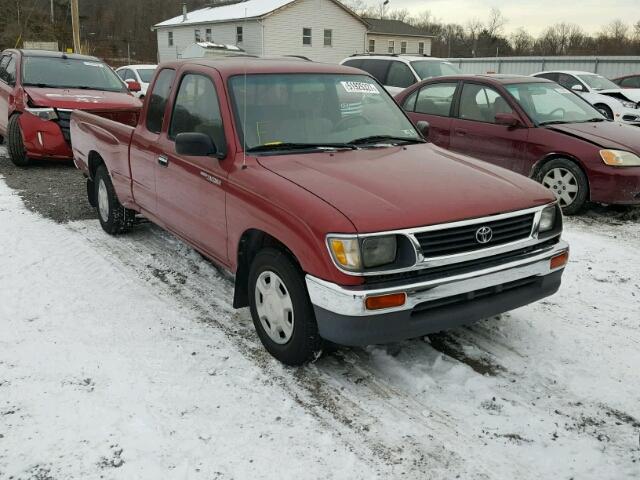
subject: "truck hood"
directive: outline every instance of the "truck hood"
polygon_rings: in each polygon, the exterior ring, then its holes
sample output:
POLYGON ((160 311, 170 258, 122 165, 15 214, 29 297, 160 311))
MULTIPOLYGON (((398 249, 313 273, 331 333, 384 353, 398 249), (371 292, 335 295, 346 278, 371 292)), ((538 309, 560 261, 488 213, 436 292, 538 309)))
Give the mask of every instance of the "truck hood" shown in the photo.
POLYGON ((577 123, 553 125, 544 127, 548 129, 582 139, 603 148, 608 148, 632 151, 636 153, 640 153, 640 139, 639 132, 637 127, 616 122, 605 122, 596 123, 577 123))
POLYGON ((450 152, 430 144, 401 147, 379 148, 363 150, 259 157, 258 162, 265 168, 287 179, 324 200, 343 213, 353 224, 358 232, 365 233, 438 224, 508 212, 537 206, 553 201, 554 197, 547 189, 523 176, 484 162, 450 152))
POLYGON ((640 89, 627 89, 617 88, 619 89, 614 89, 594 90, 595 93, 601 94, 624 100, 625 99, 636 103, 640 102, 640 89))
POLYGON ((35 106, 68 109, 93 110, 99 110, 103 108, 110 109, 138 109, 142 106, 140 101, 126 92, 113 92, 92 90, 25 87, 24 89, 35 106))

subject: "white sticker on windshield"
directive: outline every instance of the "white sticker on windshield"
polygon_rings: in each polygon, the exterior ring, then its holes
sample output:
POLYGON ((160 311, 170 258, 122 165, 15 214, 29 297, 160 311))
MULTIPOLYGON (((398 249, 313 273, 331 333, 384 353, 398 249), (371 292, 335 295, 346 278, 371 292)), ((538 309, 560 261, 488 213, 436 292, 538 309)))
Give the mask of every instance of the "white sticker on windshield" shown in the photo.
POLYGON ((102 68, 104 67, 104 64, 97 62, 90 62, 86 61, 82 63, 86 64, 84 65, 90 66, 102 68))
POLYGON ((376 86, 372 84, 364 82, 342 81, 341 83, 344 89, 349 93, 379 94, 380 93, 376 86))

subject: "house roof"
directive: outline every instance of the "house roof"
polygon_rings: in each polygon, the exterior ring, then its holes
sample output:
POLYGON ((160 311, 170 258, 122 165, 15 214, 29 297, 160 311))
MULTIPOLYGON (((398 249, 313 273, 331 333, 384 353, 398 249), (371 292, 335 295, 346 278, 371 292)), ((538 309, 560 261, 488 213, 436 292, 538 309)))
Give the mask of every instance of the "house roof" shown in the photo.
POLYGON ((419 36, 422 37, 433 37, 422 30, 402 21, 398 20, 371 18, 363 18, 364 21, 370 25, 369 33, 373 33, 391 35, 419 36))
MULTIPOLYGON (((234 1, 232 0, 221 5, 215 5, 196 10, 188 13, 186 20, 180 15, 155 25, 153 29, 157 28, 210 23, 216 23, 261 18, 273 13, 278 10, 296 2, 297 0, 242 0, 234 1)), ((330 0, 342 8, 349 14, 366 24, 366 23, 352 11, 337 0, 330 0)))

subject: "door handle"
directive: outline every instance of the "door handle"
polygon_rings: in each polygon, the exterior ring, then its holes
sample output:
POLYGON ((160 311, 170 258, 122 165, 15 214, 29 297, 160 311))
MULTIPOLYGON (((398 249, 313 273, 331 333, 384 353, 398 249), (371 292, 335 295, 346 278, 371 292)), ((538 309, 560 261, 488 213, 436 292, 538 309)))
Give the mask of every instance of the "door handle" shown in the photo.
POLYGON ((459 136, 465 136, 467 133, 467 131, 462 129, 455 129, 455 134, 459 136))
POLYGON ((168 167, 169 161, 168 157, 163 155, 157 157, 157 161, 160 166, 164 167, 168 167))

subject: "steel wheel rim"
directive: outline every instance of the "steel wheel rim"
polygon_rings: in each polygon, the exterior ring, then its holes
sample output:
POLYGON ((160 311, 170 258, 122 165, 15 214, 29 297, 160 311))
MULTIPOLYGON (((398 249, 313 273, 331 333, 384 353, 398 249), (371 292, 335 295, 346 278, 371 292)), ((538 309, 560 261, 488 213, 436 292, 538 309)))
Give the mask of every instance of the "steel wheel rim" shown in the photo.
POLYGON ((100 179, 98 187, 98 205, 99 213, 101 218, 104 222, 108 222, 109 216, 109 201, 107 189, 104 180, 100 179))
POLYGON ((275 272, 267 270, 261 273, 256 281, 255 292, 255 299, 256 311, 261 325, 271 340, 280 345, 286 344, 291 338, 294 330, 294 311, 291 297, 288 289, 282 280, 275 272))
POLYGON ((551 190, 559 201, 561 207, 566 207, 573 204, 579 192, 579 187, 578 182, 575 176, 572 172, 565 168, 558 167, 550 170, 544 177, 542 181, 543 185, 551 190))

